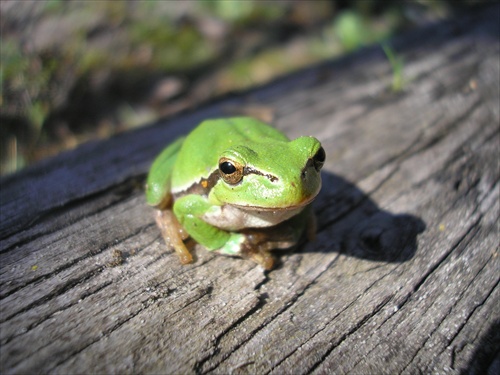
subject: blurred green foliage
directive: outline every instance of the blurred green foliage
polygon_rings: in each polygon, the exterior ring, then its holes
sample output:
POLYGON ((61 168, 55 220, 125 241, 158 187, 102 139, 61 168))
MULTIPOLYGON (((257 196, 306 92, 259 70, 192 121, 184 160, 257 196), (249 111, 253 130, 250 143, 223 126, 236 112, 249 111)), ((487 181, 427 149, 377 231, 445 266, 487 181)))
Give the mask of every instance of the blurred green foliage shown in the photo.
POLYGON ((387 57, 391 66, 393 73, 391 87, 392 92, 397 92, 402 90, 405 83, 403 75, 403 71, 404 63, 402 57, 398 56, 395 52, 387 43, 383 43, 382 46, 383 50, 387 57))
POLYGON ((338 37, 341 43, 347 51, 351 51, 366 43, 371 43, 371 37, 370 30, 362 16, 358 13, 354 11, 349 10, 341 13, 332 25, 336 36, 338 37))
MULTIPOLYGON (((479 1, 464 0, 452 2, 443 0, 406 2, 373 0, 344 1, 338 0, 295 1, 217 0, 177 1, 104 1, 24 0, 3 0, 0 4, 1 23, 0 84, 0 138, 1 174, 12 172, 26 165, 91 138, 104 137, 131 127, 142 121, 196 106, 199 102, 224 93, 257 85, 299 68, 352 51, 363 46, 383 41, 398 31, 447 15, 457 6, 466 6, 479 1)), ((393 70, 392 90, 397 91, 403 88, 403 63, 387 45, 384 49, 393 70)))
POLYGON ((213 16, 219 17, 226 22, 233 24, 244 24, 257 19, 261 21, 270 21, 277 20, 285 15, 286 9, 283 5, 278 2, 261 2, 260 4, 256 1, 214 0, 198 0, 200 8, 205 9, 213 16))

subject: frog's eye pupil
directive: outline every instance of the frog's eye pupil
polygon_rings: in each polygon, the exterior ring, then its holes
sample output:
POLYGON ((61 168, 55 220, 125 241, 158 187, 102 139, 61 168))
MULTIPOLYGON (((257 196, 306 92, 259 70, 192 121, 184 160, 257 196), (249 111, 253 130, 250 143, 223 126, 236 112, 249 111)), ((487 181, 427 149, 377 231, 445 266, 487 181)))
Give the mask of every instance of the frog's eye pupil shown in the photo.
POLYGON ((227 161, 224 161, 226 162, 222 162, 219 166, 219 170, 220 168, 221 172, 227 175, 234 174, 232 173, 236 172, 236 167, 231 163, 227 161))

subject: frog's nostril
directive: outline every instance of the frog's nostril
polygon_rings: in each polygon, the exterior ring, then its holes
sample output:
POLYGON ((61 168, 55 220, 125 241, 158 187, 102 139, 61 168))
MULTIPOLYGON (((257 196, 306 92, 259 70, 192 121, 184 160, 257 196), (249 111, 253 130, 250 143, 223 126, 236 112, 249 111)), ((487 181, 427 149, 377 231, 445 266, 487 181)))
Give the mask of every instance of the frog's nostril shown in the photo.
POLYGON ((304 167, 301 172, 301 179, 304 180, 307 178, 308 174, 309 173, 313 170, 311 169, 314 168, 314 163, 312 159, 309 159, 304 167))

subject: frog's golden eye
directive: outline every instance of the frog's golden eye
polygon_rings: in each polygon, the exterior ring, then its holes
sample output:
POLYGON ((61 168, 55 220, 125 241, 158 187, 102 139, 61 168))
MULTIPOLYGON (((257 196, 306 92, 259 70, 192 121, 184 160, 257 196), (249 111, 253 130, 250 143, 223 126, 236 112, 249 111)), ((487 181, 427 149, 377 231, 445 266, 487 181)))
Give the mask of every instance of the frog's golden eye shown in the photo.
POLYGON ((313 157, 313 163, 316 170, 319 172, 322 167, 324 163, 326 158, 326 154, 322 146, 320 148, 313 157))
POLYGON ((219 160, 219 171, 220 175, 226 183, 231 184, 236 184, 242 180, 244 170, 244 166, 232 160, 231 160, 224 157, 219 160))

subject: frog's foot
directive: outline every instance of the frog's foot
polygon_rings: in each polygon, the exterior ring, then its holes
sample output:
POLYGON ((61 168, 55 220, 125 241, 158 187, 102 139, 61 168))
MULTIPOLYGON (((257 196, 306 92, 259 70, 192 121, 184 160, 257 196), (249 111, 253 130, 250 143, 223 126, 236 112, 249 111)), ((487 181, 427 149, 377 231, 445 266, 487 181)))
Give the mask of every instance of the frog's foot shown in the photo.
POLYGON ((248 231, 245 235, 245 240, 242 244, 241 253, 241 257, 250 259, 260 265, 266 270, 272 270, 275 265, 275 258, 271 255, 270 250, 274 249, 291 247, 289 246, 293 245, 287 242, 274 241, 267 237, 266 233, 255 231, 248 231))
POLYGON ((229 256, 236 256, 248 259, 250 259, 260 265, 266 270, 271 270, 274 265, 274 259, 269 251, 273 248, 270 242, 264 241, 265 237, 261 235, 258 233, 247 234, 237 233, 230 233, 229 237, 225 244, 220 248, 212 250, 217 253, 229 256))
POLYGON ((273 269, 275 265, 275 259, 269 251, 259 249, 251 248, 242 252, 242 257, 247 258, 253 261, 261 266, 268 271, 273 269))
POLYGON ((191 263, 193 259, 191 254, 185 245, 183 241, 189 237, 188 233, 184 229, 180 224, 174 214, 171 210, 157 210, 155 220, 168 247, 173 247, 179 257, 181 263, 186 264, 191 263))

